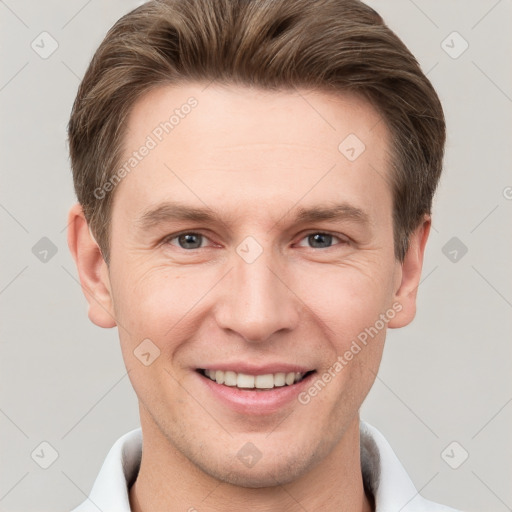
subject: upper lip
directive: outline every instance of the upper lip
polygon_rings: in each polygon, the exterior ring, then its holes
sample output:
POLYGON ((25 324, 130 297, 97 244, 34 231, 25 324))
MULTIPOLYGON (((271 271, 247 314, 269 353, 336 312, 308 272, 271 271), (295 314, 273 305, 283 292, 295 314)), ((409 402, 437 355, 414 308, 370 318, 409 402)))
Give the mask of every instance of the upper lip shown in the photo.
POLYGON ((263 365, 258 365, 252 364, 246 361, 239 361, 241 362, 209 363, 198 368, 202 369, 228 371, 232 371, 238 373, 242 373, 250 375, 260 375, 280 373, 288 373, 293 372, 306 373, 315 369, 312 368, 288 363, 270 363, 263 365))

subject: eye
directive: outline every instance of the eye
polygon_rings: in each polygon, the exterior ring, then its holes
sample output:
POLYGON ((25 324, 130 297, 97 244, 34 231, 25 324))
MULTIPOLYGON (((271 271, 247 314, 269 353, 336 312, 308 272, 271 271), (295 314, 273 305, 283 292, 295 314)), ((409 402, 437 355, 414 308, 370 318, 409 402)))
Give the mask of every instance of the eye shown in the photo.
POLYGON ((308 235, 301 240, 298 245, 302 247, 310 247, 316 249, 328 248, 334 245, 341 243, 347 243, 347 240, 343 239, 339 237, 328 233, 320 232, 316 232, 308 235))
POLYGON ((203 235, 199 233, 189 232, 176 235, 167 239, 167 243, 171 245, 177 246, 183 249, 195 249, 202 248, 208 239, 203 235))

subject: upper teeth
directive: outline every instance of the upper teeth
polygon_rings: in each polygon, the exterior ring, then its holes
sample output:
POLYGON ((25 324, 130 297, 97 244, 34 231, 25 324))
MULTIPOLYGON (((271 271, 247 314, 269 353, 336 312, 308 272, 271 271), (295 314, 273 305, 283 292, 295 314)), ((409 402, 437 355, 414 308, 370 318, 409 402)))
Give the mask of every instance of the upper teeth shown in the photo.
POLYGON ((286 385, 291 385, 301 380, 305 374, 297 372, 281 373, 258 375, 255 376, 242 373, 237 373, 233 371, 211 370, 206 369, 204 372, 206 376, 219 384, 223 384, 229 386, 243 388, 247 388, 270 389, 274 387, 280 387, 286 385))

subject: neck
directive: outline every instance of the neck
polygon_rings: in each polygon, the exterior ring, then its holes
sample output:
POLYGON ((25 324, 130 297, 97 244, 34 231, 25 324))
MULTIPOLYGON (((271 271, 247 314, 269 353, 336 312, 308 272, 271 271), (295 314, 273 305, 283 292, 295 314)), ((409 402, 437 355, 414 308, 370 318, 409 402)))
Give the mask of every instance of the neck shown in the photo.
POLYGON ((179 452, 171 442, 165 438, 153 422, 141 419, 144 447, 139 474, 129 493, 132 512, 147 512, 157 510, 201 512, 239 512, 239 510, 287 512, 319 511, 326 512, 338 512, 343 509, 358 512, 373 512, 372 499, 365 495, 361 471, 359 432, 359 418, 356 417, 333 450, 322 460, 296 480, 288 484, 262 488, 251 488, 241 487, 215 479, 201 470, 179 452))

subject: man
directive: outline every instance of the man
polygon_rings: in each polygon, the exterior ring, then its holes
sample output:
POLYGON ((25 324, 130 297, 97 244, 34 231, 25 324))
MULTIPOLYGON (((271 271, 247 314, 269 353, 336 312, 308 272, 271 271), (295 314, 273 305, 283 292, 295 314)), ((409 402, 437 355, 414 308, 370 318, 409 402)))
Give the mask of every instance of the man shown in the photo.
POLYGON ((95 55, 79 89, 69 124, 70 151, 78 203, 70 212, 69 243, 89 305, 89 318, 100 327, 118 327, 124 360, 139 401, 141 428, 121 438, 109 454, 88 499, 76 510, 139 511, 433 511, 453 510, 421 498, 380 432, 359 420, 359 408, 376 378, 387 328, 399 328, 412 322, 430 223, 431 200, 441 171, 445 134, 443 114, 437 95, 408 50, 373 10, 356 0, 169 0, 147 3, 124 17, 111 29, 95 55))

